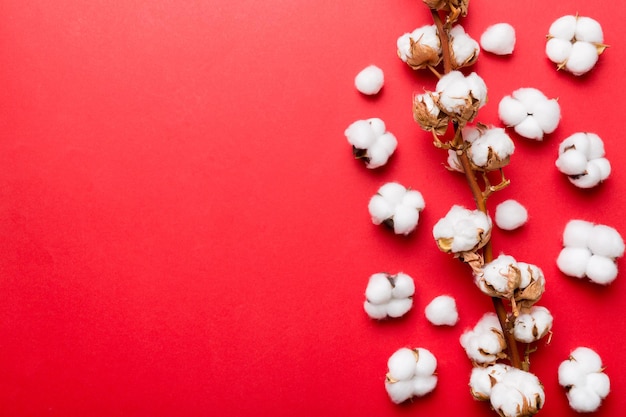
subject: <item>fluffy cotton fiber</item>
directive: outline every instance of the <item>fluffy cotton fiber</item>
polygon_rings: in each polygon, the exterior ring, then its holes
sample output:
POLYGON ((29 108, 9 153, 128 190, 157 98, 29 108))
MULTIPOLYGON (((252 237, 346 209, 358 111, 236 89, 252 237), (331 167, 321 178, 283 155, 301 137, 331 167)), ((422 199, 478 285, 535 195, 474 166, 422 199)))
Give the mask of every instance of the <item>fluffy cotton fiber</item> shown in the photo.
POLYGON ((374 65, 369 65, 358 73, 355 79, 355 86, 358 91, 366 95, 375 95, 381 90, 384 84, 384 74, 381 68, 374 65))
POLYGON ((437 376, 434 375, 437 365, 437 361, 434 355, 428 350, 424 348, 418 348, 412 349, 406 348, 402 348, 393 353, 388 361, 388 372, 386 376, 385 387, 390 398, 395 403, 401 403, 415 396, 422 396, 427 394, 435 388, 437 383, 437 376))
POLYGON ((508 55, 513 53, 516 41, 515 29, 509 23, 499 23, 489 26, 481 36, 480 40, 480 44, 483 49, 497 55, 508 55))
POLYGON ((455 299, 453 297, 446 295, 442 295, 437 297, 436 297, 429 303, 425 309, 425 313, 426 317, 432 324, 440 326, 442 325, 453 326, 458 322, 459 318, 455 299))
POLYGON ((519 228, 528 221, 528 213, 525 207, 515 200, 509 199, 497 205, 496 209, 495 218, 496 225, 503 230, 513 230, 519 228))
POLYGON ((603 33, 601 25, 594 19, 583 16, 566 15, 555 20, 550 27, 545 50, 546 54, 551 61, 557 64, 557 69, 563 69, 575 75, 579 76, 588 72, 596 65, 600 54, 607 48, 603 43, 603 33))
POLYGON ((392 275, 385 273, 377 273, 372 275, 369 279, 365 294, 366 299, 364 303, 364 309, 369 316, 374 319, 383 319, 389 317, 395 318, 400 317, 407 313, 412 308, 413 302, 413 296, 415 292, 415 287, 413 279, 409 275, 402 273, 392 275))
POLYGON ((374 224, 378 225, 383 223, 393 228, 395 234, 407 235, 413 231, 418 224, 419 214, 425 207, 425 203, 422 194, 416 190, 411 190, 398 183, 392 182, 383 185, 378 191, 370 200, 368 209, 374 224))
POLYGON ((594 412, 599 408, 604 398, 606 398, 610 391, 610 380, 604 371, 601 358, 596 352, 587 347, 578 347, 570 354, 569 358, 561 363, 558 369, 558 376, 559 384, 565 388, 570 407, 576 411, 581 413, 594 412))
POLYGON ((392 133, 386 131, 386 126, 383 120, 379 118, 369 118, 371 119, 358 120, 350 124, 344 133, 349 144, 352 145, 353 153, 355 157, 365 162, 367 168, 374 169, 382 166, 386 164, 391 156, 395 151, 397 147, 397 139, 392 133))
POLYGON ((523 137, 540 141, 543 140, 545 134, 552 133, 558 126, 561 116, 560 111, 560 107, 556 99, 548 99, 540 90, 530 87, 525 87, 513 91, 511 95, 505 97, 500 101, 498 109, 499 116, 503 123, 514 128, 515 132, 523 137))

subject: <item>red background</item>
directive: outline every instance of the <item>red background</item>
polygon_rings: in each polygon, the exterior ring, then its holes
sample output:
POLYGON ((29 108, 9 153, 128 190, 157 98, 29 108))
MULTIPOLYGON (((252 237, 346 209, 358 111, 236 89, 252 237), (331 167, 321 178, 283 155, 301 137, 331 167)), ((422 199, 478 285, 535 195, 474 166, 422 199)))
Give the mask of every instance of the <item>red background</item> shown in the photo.
MULTIPOLYGON (((431 236, 432 225, 454 204, 474 204, 461 176, 444 170, 445 155, 411 119, 411 93, 435 86, 434 75, 413 72, 396 57, 395 42, 399 35, 432 21, 420 0, 318 1, 133 0, 126 1, 0 1, 0 416, 246 416, 489 415, 488 405, 472 400, 466 384, 471 367, 457 340, 492 305, 473 285, 467 268, 437 250, 431 236), (431 395, 401 406, 390 403, 383 385, 387 358, 400 346, 427 347, 438 357, 439 385, 431 395), (370 197, 385 181, 398 181, 421 191, 427 204, 415 234, 405 239, 371 224, 366 206, 370 197), (416 278, 415 308, 402 320, 379 322, 369 320, 361 308, 368 276, 378 271, 405 272, 416 278), (381 116, 400 142, 388 166, 372 172, 353 159, 343 131, 352 121, 381 116), (433 297, 445 293, 456 297, 462 321, 453 328, 435 328, 426 321, 422 310, 433 297), (385 70, 386 86, 377 98, 364 98, 353 87, 355 73, 372 62, 385 70)), ((541 144, 514 137, 517 149, 507 173, 513 185, 489 199, 490 206, 513 197, 529 208, 530 222, 517 232, 493 231, 494 250, 540 266, 549 279, 542 303, 555 314, 554 338, 532 355, 532 369, 546 386, 545 416, 573 414, 556 377, 557 366, 576 346, 590 346, 603 357, 613 388, 597 416, 618 416, 626 407, 626 375, 622 349, 624 276, 605 288, 564 276, 555 266, 565 222, 575 217, 612 226, 626 234, 623 124, 624 2, 514 1, 472 1, 464 27, 476 40, 489 24, 508 21, 517 29, 517 47, 511 58, 483 54, 475 68, 489 86, 490 101, 481 111, 479 121, 498 125, 497 102, 516 88, 532 86, 559 100, 563 112, 560 127, 541 144), (556 70, 544 55, 545 35, 553 19, 577 12, 601 21, 609 48, 589 75, 578 78, 556 70), (576 189, 554 166, 559 141, 577 131, 593 131, 602 137, 614 171, 608 181, 592 191, 576 189)))

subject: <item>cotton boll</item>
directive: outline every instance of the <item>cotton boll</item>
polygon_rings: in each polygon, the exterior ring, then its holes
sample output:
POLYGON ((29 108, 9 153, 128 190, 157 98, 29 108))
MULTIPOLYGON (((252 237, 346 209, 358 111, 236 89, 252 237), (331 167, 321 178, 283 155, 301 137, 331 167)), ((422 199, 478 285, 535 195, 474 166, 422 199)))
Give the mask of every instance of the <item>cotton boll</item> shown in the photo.
POLYGON ((564 387, 573 386, 583 386, 586 382, 587 372, 581 371, 581 367, 577 361, 573 360, 565 360, 559 365, 558 370, 558 381, 560 385, 564 387))
POLYGON ((461 25, 455 25, 450 31, 450 37, 452 50, 452 54, 457 68, 468 65, 474 62, 479 54, 480 50, 479 44, 466 33, 461 25))
POLYGON ((519 228, 528 221, 528 213, 526 208, 517 201, 510 199, 501 203, 496 207, 495 220, 497 226, 504 230, 513 230, 519 228))
POLYGON ((452 296, 442 295, 437 297, 436 297, 429 303, 425 309, 425 314, 428 320, 433 324, 438 326, 443 325, 453 326, 459 321, 459 317, 455 300, 452 296))
POLYGON ((350 144, 356 148, 361 149, 366 149, 373 144, 376 139, 376 136, 370 124, 367 120, 359 120, 352 123, 344 132, 347 139, 350 144))
POLYGON ((415 285, 413 279, 408 275, 403 273, 399 273, 395 276, 394 285, 392 290, 392 294, 394 298, 405 298, 412 297, 415 292, 415 285))
POLYGON ((604 225, 594 225, 587 241, 588 247, 594 255, 600 255, 612 258, 616 258, 620 257, 624 254, 625 246, 623 239, 617 230, 612 227, 604 225))
POLYGON ((579 16, 576 22, 575 37, 578 41, 582 41, 592 43, 603 43, 603 31, 601 26, 599 22, 591 18, 584 16, 579 16))
POLYGON ((387 392, 390 398, 394 403, 399 404, 409 399, 413 396, 413 391, 414 389, 412 380, 401 380, 396 382, 392 382, 386 381, 385 386, 387 392))
POLYGON ((555 164, 559 171, 567 175, 574 176, 578 175, 582 175, 585 171, 587 167, 588 160, 584 153, 579 151, 575 149, 571 149, 559 155, 558 159, 556 160, 555 164))
POLYGON ((390 356, 387 363, 389 371, 388 376, 396 380, 405 380, 413 378, 415 373, 416 359, 416 354, 412 349, 406 348, 400 348, 390 356))
POLYGON ((588 373, 596 372, 600 372, 603 368, 602 360, 599 354, 592 349, 587 347, 581 346, 573 350, 570 354, 570 358, 577 363, 581 370, 581 372, 588 373))
POLYGON ((516 40, 515 29, 509 23, 499 23, 488 27, 481 36, 480 40, 480 44, 484 50, 499 55, 507 55, 513 52, 516 40))
POLYGON ((559 254, 557 260, 557 265, 560 271, 569 276, 581 278, 585 277, 587 270, 587 265, 592 255, 590 251, 586 248, 568 247, 564 247, 559 254))
POLYGON ((599 57, 596 46, 590 43, 577 41, 573 44, 571 52, 565 64, 565 69, 574 74, 575 75, 581 75, 591 70, 597 62, 599 57))
POLYGON ((615 280, 618 274, 617 266, 612 259, 598 255, 592 255, 587 264, 585 273, 588 278, 595 283, 605 285, 609 284, 615 280))
POLYGON ((591 236, 594 225, 594 223, 578 219, 572 219, 566 225, 563 234, 563 246, 570 247, 587 248, 587 243, 591 236))
POLYGON ((479 107, 483 107, 486 103, 487 99, 487 87, 484 81, 476 72, 473 72, 466 77, 466 82, 468 83, 472 97, 480 102, 479 107))
POLYGON ((545 336, 552 329, 553 318, 549 310, 544 307, 538 306, 533 306, 529 313, 522 313, 516 318, 514 323, 513 334, 516 340, 526 343, 531 343, 537 341, 545 336))
POLYGON ((365 68, 359 72, 355 78, 355 86, 359 92, 368 95, 372 95, 376 94, 380 91, 383 86, 384 82, 384 74, 382 70, 378 67, 374 65, 370 65, 365 68))
POLYGON ((509 365, 501 364, 495 364, 484 368, 482 367, 473 367, 469 383, 472 394, 474 397, 480 400, 486 400, 490 397, 493 385, 500 382, 505 373, 511 368, 509 365))
POLYGON ((558 63, 565 62, 572 53, 572 43, 568 40, 557 38, 552 38, 547 41, 545 51, 548 58, 553 62, 558 63))
POLYGON ((392 297, 392 284, 388 278, 387 274, 381 273, 377 273, 370 276, 368 284, 366 290, 365 295, 366 299, 375 304, 381 304, 386 303, 390 301, 392 297))
POLYGON ((436 369, 437 363, 436 359, 432 353, 426 349, 422 348, 411 349, 405 348, 401 348, 394 353, 388 360, 388 367, 389 371, 386 376, 385 387, 392 401, 396 403, 404 402, 413 396, 421 396, 426 394, 434 389, 437 382, 437 377, 433 375, 436 369))

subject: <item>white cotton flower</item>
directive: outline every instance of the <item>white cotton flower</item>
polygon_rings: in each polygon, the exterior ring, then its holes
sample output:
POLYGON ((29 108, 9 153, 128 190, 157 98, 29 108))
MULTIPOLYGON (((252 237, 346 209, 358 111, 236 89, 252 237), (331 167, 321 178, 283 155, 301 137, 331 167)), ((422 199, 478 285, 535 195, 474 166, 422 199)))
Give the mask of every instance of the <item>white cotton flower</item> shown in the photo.
POLYGON ((413 279, 408 275, 401 272, 395 275, 391 275, 386 273, 377 273, 370 276, 365 293, 364 309, 369 316, 374 319, 383 319, 389 317, 395 318, 400 317, 407 313, 412 307, 415 288, 413 279))
POLYGON ((503 417, 511 417, 530 416, 536 414, 543 406, 545 402, 545 395, 542 384, 536 376, 528 372, 511 367, 502 375, 500 379, 492 388, 490 398, 491 405, 498 414, 503 417))
POLYGON ((422 195, 419 191, 408 189, 398 183, 391 182, 382 186, 374 196, 370 200, 368 207, 369 212, 372 218, 372 222, 377 225, 383 223, 393 228, 395 234, 407 235, 414 230, 418 223, 419 219, 419 213, 425 208, 425 203, 422 195))
POLYGON ((378 118, 371 118, 364 120, 358 120, 349 125, 344 133, 349 144, 352 145, 353 153, 356 158, 364 161, 367 168, 373 169, 385 165, 390 157, 395 151, 397 147, 397 138, 391 133, 386 131, 386 127, 384 121, 378 118))
POLYGON ((471 65, 476 61, 479 55, 480 51, 479 43, 468 35, 462 26, 457 24, 449 31, 453 62, 452 65, 454 69, 471 65))
POLYGON ((603 285, 609 284, 615 280, 618 274, 616 259, 623 256, 625 248, 624 240, 618 231, 614 228, 606 225, 595 224, 582 220, 575 219, 568 222, 563 233, 563 247, 557 259, 557 267, 566 275, 578 278, 588 277, 592 282, 603 285))
POLYGON ((400 59, 405 62, 414 69, 418 69, 425 68, 429 66, 436 66, 441 60, 441 45, 437 30, 435 25, 425 25, 414 30, 413 32, 404 34, 398 38, 396 43, 397 49, 397 53, 400 59))
POLYGON ((553 321, 553 317, 547 308, 540 306, 533 306, 529 312, 518 315, 515 319, 513 330, 513 334, 516 340, 525 343, 531 343, 539 340, 549 333, 552 327, 553 321))
POLYGON ((528 218, 528 213, 525 207, 515 200, 510 199, 502 202, 496 206, 495 221, 496 225, 501 229, 506 230, 513 230, 519 228, 527 222, 528 218))
POLYGON ((515 290, 519 287, 521 280, 521 273, 517 262, 512 256, 501 254, 495 259, 483 265, 482 268, 474 273, 474 279, 476 284, 482 292, 490 296, 509 299, 513 297, 515 290))
POLYGON ((465 122, 471 121, 476 116, 478 109, 486 104, 487 96, 487 87, 482 78, 475 73, 472 73, 466 77, 461 71, 452 71, 440 78, 436 86, 437 104, 440 109, 451 117, 458 118, 465 122))
POLYGON ((561 363, 558 369, 558 374, 559 384, 565 388, 570 407, 578 412, 593 412, 598 409, 602 401, 610 393, 610 380, 604 371, 601 358, 596 352, 589 348, 585 347, 578 347, 570 354, 569 358, 561 363))
POLYGON ((485 214, 478 210, 470 210, 458 205, 454 205, 449 211, 444 218, 440 219, 433 227, 433 235, 440 250, 456 254, 480 248, 487 242, 490 236, 492 224, 490 218, 485 214))
POLYGON ((499 321, 495 313, 486 313, 471 330, 467 330, 460 336, 460 344, 464 349, 469 359, 476 364, 485 365, 493 364, 498 359, 504 355, 503 351, 506 347, 506 343, 504 337, 499 321))
POLYGON ((515 29, 509 23, 498 23, 488 27, 481 36, 480 40, 480 44, 483 49, 497 55, 508 55, 513 53, 516 41, 515 29))
POLYGON ((434 375, 437 365, 437 361, 434 355, 428 350, 424 348, 417 348, 413 349, 405 348, 401 348, 392 354, 388 361, 388 373, 386 374, 385 387, 390 398, 395 403, 401 403, 415 396, 422 396, 427 394, 433 390, 437 383, 437 376, 434 375))
POLYGON ((436 297, 429 303, 425 309, 426 318, 433 324, 439 326, 443 325, 452 326, 458 322, 459 318, 455 299, 453 297, 446 295, 443 295, 436 297))
POLYGON ((604 157, 605 153, 603 141, 597 134, 591 133, 578 132, 565 139, 559 146, 559 155, 555 163, 556 167, 563 173, 568 175, 570 182, 581 188, 590 188, 595 186, 610 176, 611 168, 610 162, 604 157))
POLYGON ((356 89, 360 92, 366 95, 375 95, 381 90, 384 84, 384 74, 382 70, 375 65, 369 65, 359 72, 356 76, 354 81, 356 89))
MULTIPOLYGON (((462 131, 463 140, 469 145, 467 152, 468 156, 473 167, 479 170, 488 171, 500 169, 508 164, 515 149, 514 143, 503 128, 488 127, 479 123, 477 126, 466 126, 462 131)), ((451 169, 461 172, 464 172, 455 150, 450 149, 448 152, 448 164, 451 169)))
POLYGON ((498 110, 500 118, 505 125, 513 127, 518 134, 523 137, 540 141, 543 140, 545 134, 550 134, 557 128, 560 120, 560 107, 556 99, 548 99, 542 92, 534 88, 528 87, 515 90, 510 96, 506 96, 500 101, 498 110))
POLYGON ((603 43, 603 33, 601 25, 595 20, 588 17, 567 15, 559 18, 553 22, 549 29, 545 51, 548 58, 557 65, 557 69, 564 69, 578 76, 590 71, 597 63, 599 55, 607 48, 603 43))

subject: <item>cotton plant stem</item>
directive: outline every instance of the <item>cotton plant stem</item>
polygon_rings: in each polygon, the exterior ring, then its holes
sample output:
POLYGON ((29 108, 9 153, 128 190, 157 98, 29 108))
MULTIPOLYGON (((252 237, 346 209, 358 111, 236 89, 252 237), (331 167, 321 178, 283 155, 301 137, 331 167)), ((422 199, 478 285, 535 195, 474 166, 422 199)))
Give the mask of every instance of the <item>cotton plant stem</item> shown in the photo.
MULTIPOLYGON (((462 139, 460 133, 462 127, 454 123, 455 133, 453 141, 456 149, 458 158, 461 163, 466 179, 475 201, 476 207, 482 212, 487 214, 487 210, 486 197, 476 179, 475 172, 472 168, 466 149, 459 146, 462 139)), ((506 341, 509 357, 512 366, 522 370, 522 364, 519 353, 517 343, 509 329, 508 320, 508 313, 501 298, 492 297, 492 302, 506 341)), ((452 69, 450 47, 448 33, 444 26, 438 11, 431 8, 431 13, 440 37, 443 58, 444 74, 449 73, 452 69)), ((486 263, 493 260, 491 240, 483 247, 483 258, 486 263)))

